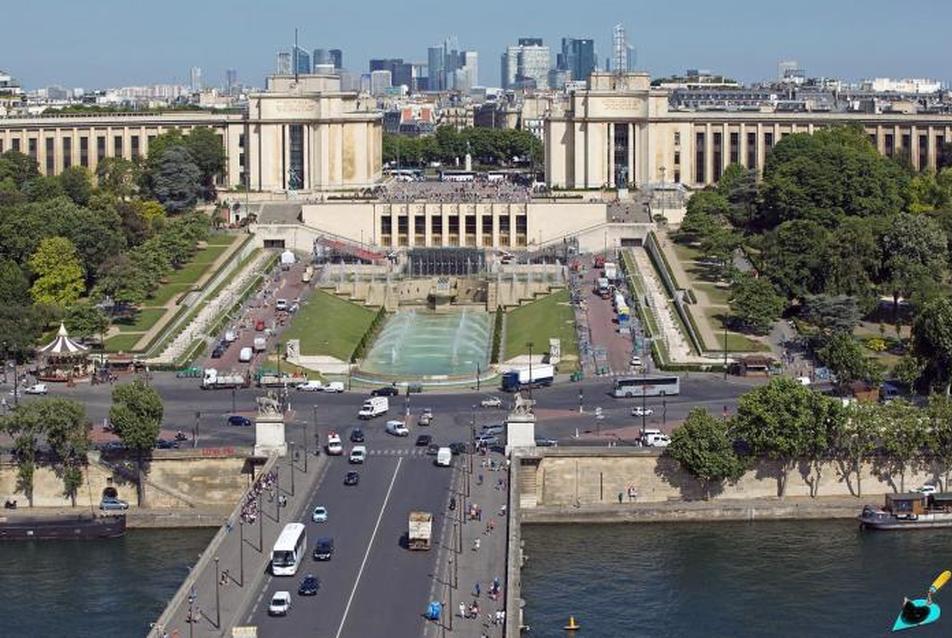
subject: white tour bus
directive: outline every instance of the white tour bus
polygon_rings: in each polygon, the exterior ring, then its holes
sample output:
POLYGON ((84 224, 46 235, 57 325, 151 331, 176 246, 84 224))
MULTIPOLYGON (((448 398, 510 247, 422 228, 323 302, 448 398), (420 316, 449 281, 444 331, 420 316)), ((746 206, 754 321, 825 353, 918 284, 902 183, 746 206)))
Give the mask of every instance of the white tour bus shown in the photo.
POLYGON ((614 386, 614 396, 619 398, 649 396, 671 396, 680 394, 680 379, 676 376, 646 376, 626 377, 616 379, 614 386))
POLYGON ((304 524, 298 523, 291 523, 286 525, 274 545, 271 556, 271 571, 274 576, 294 576, 298 569, 307 551, 306 529, 304 524))

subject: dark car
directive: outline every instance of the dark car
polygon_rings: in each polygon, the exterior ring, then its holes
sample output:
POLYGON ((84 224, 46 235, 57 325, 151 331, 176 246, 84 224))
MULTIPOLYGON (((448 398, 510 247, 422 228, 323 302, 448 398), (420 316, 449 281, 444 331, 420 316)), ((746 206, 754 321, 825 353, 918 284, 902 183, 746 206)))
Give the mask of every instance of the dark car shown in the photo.
POLYGON ((156 449, 174 449, 179 448, 179 442, 175 440, 158 439, 156 443, 156 449))
POLYGON ((546 438, 536 438, 535 441, 536 446, 543 447, 554 447, 558 445, 558 441, 556 439, 546 438))
POLYGON ((320 581, 316 576, 309 574, 303 578, 298 590, 298 594, 302 596, 313 596, 317 594, 320 587, 320 581))
POLYGON ((365 437, 363 431, 360 427, 356 427, 352 429, 349 437, 351 442, 356 443, 362 443, 365 441, 365 437))
POLYGON ((371 392, 371 396, 384 396, 388 397, 393 396, 399 396, 399 389, 394 386, 385 386, 375 389, 371 392))
POLYGON ((419 447, 424 447, 429 446, 432 442, 432 436, 428 434, 422 434, 417 437, 415 445, 419 447))
POLYGON ((220 358, 224 353, 224 349, 219 345, 212 350, 211 354, 211 358, 216 359, 216 358, 220 358))
POLYGON ((346 473, 344 481, 344 485, 351 486, 356 486, 359 482, 359 473, 355 471, 350 471, 346 473))
POLYGON ((239 415, 232 415, 228 417, 228 424, 232 426, 245 427, 249 427, 253 425, 251 420, 249 418, 239 415))
POLYGON ((467 452, 467 447, 466 443, 460 442, 455 442, 448 445, 453 455, 457 455, 462 454, 467 452))
POLYGON ((313 560, 326 561, 331 560, 334 550, 334 542, 332 537, 322 537, 317 540, 313 553, 313 560))
POLYGON ((440 448, 439 444, 432 443, 427 446, 427 454, 436 456, 438 452, 440 448))

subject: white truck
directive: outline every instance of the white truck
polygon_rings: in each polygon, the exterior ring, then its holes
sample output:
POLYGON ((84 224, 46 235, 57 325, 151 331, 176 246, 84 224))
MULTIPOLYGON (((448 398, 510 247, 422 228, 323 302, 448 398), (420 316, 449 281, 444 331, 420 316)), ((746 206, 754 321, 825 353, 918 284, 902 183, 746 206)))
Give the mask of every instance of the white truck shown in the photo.
POLYGON ((389 409, 389 404, 388 397, 382 396, 375 396, 367 399, 358 412, 358 418, 363 419, 370 419, 385 414, 389 409))
POLYGON ((618 276, 618 270, 617 265, 613 262, 605 262, 603 271, 604 277, 613 283, 617 280, 618 276))
POLYGON ((408 549, 413 550, 429 550, 431 547, 432 525, 433 516, 431 512, 415 511, 409 513, 408 534, 408 549))
POLYGON ((258 379, 258 387, 291 387, 296 388, 308 383, 308 379, 304 376, 298 376, 287 374, 262 374, 258 379))
POLYGON ((212 367, 204 370, 202 385, 202 389, 228 389, 241 387, 245 387, 249 384, 246 375, 236 373, 228 374, 222 374, 212 367))
POLYGON ((264 352, 267 346, 267 342, 265 337, 259 337, 254 338, 253 344, 253 348, 254 352, 264 352))
POLYGON ((314 272, 313 266, 308 265, 304 270, 302 274, 301 281, 306 284, 311 282, 314 272))
POLYGON ((501 390, 508 392, 516 392, 525 387, 533 386, 534 387, 551 385, 553 381, 555 372, 553 364, 540 364, 512 370, 503 373, 501 383, 501 390))

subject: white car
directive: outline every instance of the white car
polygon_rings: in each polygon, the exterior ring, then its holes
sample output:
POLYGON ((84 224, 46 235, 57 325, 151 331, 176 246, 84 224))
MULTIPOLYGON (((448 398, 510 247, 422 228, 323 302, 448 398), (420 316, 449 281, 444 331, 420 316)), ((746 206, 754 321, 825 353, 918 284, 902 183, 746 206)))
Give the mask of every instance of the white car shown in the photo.
POLYGON ((302 384, 298 385, 296 389, 303 392, 318 392, 323 391, 324 387, 320 380, 310 380, 302 384))
POLYGON ((650 408, 644 408, 641 406, 634 406, 631 411, 631 416, 636 417, 650 416, 653 414, 653 410, 650 408))
POLYGON ((287 299, 280 298, 276 300, 275 306, 275 310, 280 311, 287 311, 289 306, 287 299))
POLYGON ((46 395, 48 391, 47 385, 43 383, 38 383, 28 387, 24 389, 24 393, 30 395, 46 395))
POLYGON ((495 396, 488 396, 480 401, 481 407, 488 408, 499 408, 502 406, 502 402, 500 398, 495 396))
POLYGON ((920 487, 916 489, 916 491, 925 495, 931 495, 937 493, 937 489, 936 486, 929 484, 925 484, 920 487))
POLYGON ((286 616, 291 606, 291 594, 287 591, 278 591, 273 595, 269 605, 268 612, 270 616, 286 616))
POLYGON ((630 360, 630 366, 634 368, 642 368, 643 364, 640 356, 632 356, 630 360))
POLYGON ((366 446, 362 445, 357 445, 352 448, 349 458, 349 462, 352 464, 363 464, 367 454, 366 446))
POLYGON ((324 386, 323 391, 327 393, 343 393, 345 389, 343 382, 337 381, 333 381, 324 386))
POLYGON ((398 420, 391 420, 386 423, 386 432, 395 436, 405 437, 409 435, 409 430, 403 422, 398 420))
POLYGON ((314 509, 312 513, 312 521, 316 523, 322 523, 327 522, 328 518, 328 511, 326 507, 321 505, 317 505, 314 509))
POLYGON ((327 454, 337 456, 343 454, 343 448, 341 439, 339 435, 333 432, 328 435, 327 450, 327 454))

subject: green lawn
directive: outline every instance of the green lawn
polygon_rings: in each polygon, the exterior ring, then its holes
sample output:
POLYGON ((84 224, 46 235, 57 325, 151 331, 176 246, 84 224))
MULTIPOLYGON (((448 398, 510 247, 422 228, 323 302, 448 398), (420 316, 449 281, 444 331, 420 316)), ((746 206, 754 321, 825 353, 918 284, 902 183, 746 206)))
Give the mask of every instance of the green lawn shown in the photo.
POLYGON ((563 290, 509 311, 506 321, 506 340, 504 354, 506 360, 528 352, 527 342, 533 342, 533 353, 547 352, 550 338, 560 338, 562 357, 577 363, 578 355, 575 330, 574 313, 570 304, 568 290, 563 290))
POLYGON ((150 306, 163 306, 172 299, 192 288, 192 284, 163 284, 155 291, 152 297, 148 298, 148 302, 150 306))
POLYGON ((728 289, 716 286, 710 283, 695 283, 694 286, 695 290, 702 290, 707 296, 710 301, 711 305, 727 307, 730 293, 728 289))
POLYGON ((132 349, 142 336, 141 334, 120 334, 106 339, 105 344, 105 348, 107 352, 128 352, 132 349))
POLYGON ((301 339, 301 353, 305 355, 330 355, 348 362, 355 347, 370 325, 375 314, 373 310, 337 297, 317 289, 314 294, 303 304, 288 329, 282 336, 282 341, 286 343, 289 339, 301 339))
MULTIPOLYGON (((729 351, 736 352, 766 352, 770 350, 769 346, 759 341, 747 337, 741 334, 729 331, 727 334, 727 347, 729 351)), ((716 351, 723 349, 724 331, 724 319, 727 311, 725 309, 713 308, 707 308, 706 313, 712 328, 716 333, 718 342, 713 350, 716 351)), ((709 347, 715 344, 704 344, 709 347)))
POLYGON ((139 310, 134 317, 117 319, 113 322, 121 332, 146 332, 162 317, 165 312, 165 308, 157 308, 147 307, 139 310))
POLYGON ((212 234, 207 240, 207 246, 229 246, 241 237, 240 235, 228 234, 212 234))

